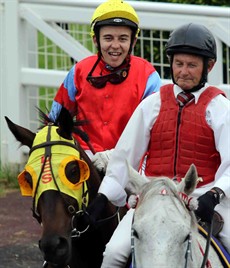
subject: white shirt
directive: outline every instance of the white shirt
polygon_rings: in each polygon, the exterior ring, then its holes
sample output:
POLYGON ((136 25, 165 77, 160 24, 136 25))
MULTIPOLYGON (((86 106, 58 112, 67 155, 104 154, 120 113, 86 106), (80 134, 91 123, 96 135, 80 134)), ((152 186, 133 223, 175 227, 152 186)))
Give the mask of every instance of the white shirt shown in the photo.
MULTIPOLYGON (((126 202, 126 195, 125 188, 129 180, 129 165, 138 170, 140 162, 148 147, 150 138, 150 132, 159 114, 161 104, 160 93, 157 92, 144 99, 138 106, 130 119, 119 140, 112 155, 107 168, 106 175, 103 180, 99 189, 99 192, 104 194, 115 206, 124 206, 126 202)), ((216 148, 220 154, 221 159, 221 163, 215 175, 215 181, 197 189, 202 194, 213 187, 218 187, 223 190, 228 198, 230 197, 230 100, 221 95, 217 95, 209 104, 206 111, 206 118, 207 122, 213 130, 216 148)), ((193 93, 195 97, 196 104, 201 93, 209 86, 207 85, 198 91, 193 93)), ((174 92, 175 98, 182 91, 176 84, 174 87, 174 92)))

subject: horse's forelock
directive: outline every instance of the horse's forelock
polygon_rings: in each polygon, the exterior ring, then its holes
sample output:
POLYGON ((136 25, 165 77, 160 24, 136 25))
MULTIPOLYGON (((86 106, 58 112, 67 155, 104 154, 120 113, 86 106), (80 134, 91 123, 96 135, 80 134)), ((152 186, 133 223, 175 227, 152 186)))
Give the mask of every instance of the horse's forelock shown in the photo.
MULTIPOLYGON (((141 203, 155 195, 159 195, 164 193, 165 190, 165 194, 169 195, 169 196, 174 204, 176 205, 176 200, 177 198, 181 204, 185 207, 185 204, 183 200, 179 197, 179 193, 178 193, 175 181, 171 180, 170 178, 162 177, 152 177, 149 183, 147 183, 142 187, 138 205, 141 205, 141 203), (176 197, 176 198, 175 200, 175 198, 172 197, 176 197)), ((197 222, 194 213, 186 209, 191 216, 191 223, 193 227, 195 227, 197 222)))
POLYGON ((46 110, 46 113, 41 110, 40 108, 36 107, 37 110, 39 114, 39 121, 41 124, 42 125, 38 128, 41 129, 47 125, 49 123, 53 123, 55 126, 55 122, 48 117, 48 110, 46 110))
POLYGON ((161 194, 161 191, 165 189, 167 192, 176 196, 177 194, 177 192, 175 184, 171 179, 163 177, 152 177, 149 182, 144 185, 141 190, 140 199, 140 203, 143 199, 143 201, 153 195, 157 195, 161 194))

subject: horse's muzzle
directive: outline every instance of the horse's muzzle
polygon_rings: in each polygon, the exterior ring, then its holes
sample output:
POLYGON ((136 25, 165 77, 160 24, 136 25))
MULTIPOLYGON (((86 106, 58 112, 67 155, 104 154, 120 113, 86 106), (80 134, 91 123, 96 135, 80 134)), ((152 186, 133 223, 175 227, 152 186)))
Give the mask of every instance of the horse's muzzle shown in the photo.
POLYGON ((45 261, 43 265, 44 268, 65 268, 67 267, 71 257, 71 243, 66 238, 58 236, 50 236, 48 237, 44 237, 40 240, 39 241, 39 247, 42 253, 45 261))

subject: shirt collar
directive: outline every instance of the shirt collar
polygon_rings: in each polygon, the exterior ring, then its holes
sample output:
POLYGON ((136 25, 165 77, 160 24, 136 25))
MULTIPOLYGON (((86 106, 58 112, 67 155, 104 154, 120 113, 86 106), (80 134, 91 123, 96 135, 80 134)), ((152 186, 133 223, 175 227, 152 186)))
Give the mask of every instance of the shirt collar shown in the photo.
MULTIPOLYGON (((191 93, 194 95, 195 99, 195 103, 197 103, 200 96, 207 88, 209 86, 206 82, 205 86, 197 91, 191 93)), ((183 91, 178 85, 174 85, 174 91, 175 99, 179 93, 183 91)))

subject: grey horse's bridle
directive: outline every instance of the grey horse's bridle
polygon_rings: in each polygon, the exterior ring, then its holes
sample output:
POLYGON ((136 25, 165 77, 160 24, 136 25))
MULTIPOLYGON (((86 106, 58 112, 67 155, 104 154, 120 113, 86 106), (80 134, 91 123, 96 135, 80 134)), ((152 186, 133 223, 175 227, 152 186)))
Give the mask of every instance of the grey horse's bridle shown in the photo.
MULTIPOLYGON (((202 263, 201 268, 204 268, 206 265, 211 240, 211 236, 213 227, 213 219, 212 221, 209 228, 205 251, 202 263)), ((189 233, 185 240, 186 241, 188 242, 185 254, 185 264, 184 268, 188 268, 188 261, 190 256, 192 260, 192 253, 191 249, 192 241, 192 234, 190 231, 189 233)), ((135 246, 134 239, 135 237, 134 232, 135 232, 133 228, 131 228, 131 250, 132 264, 132 268, 139 268, 136 266, 135 253, 135 246)), ((135 212, 133 215, 133 222, 134 220, 135 212)))

